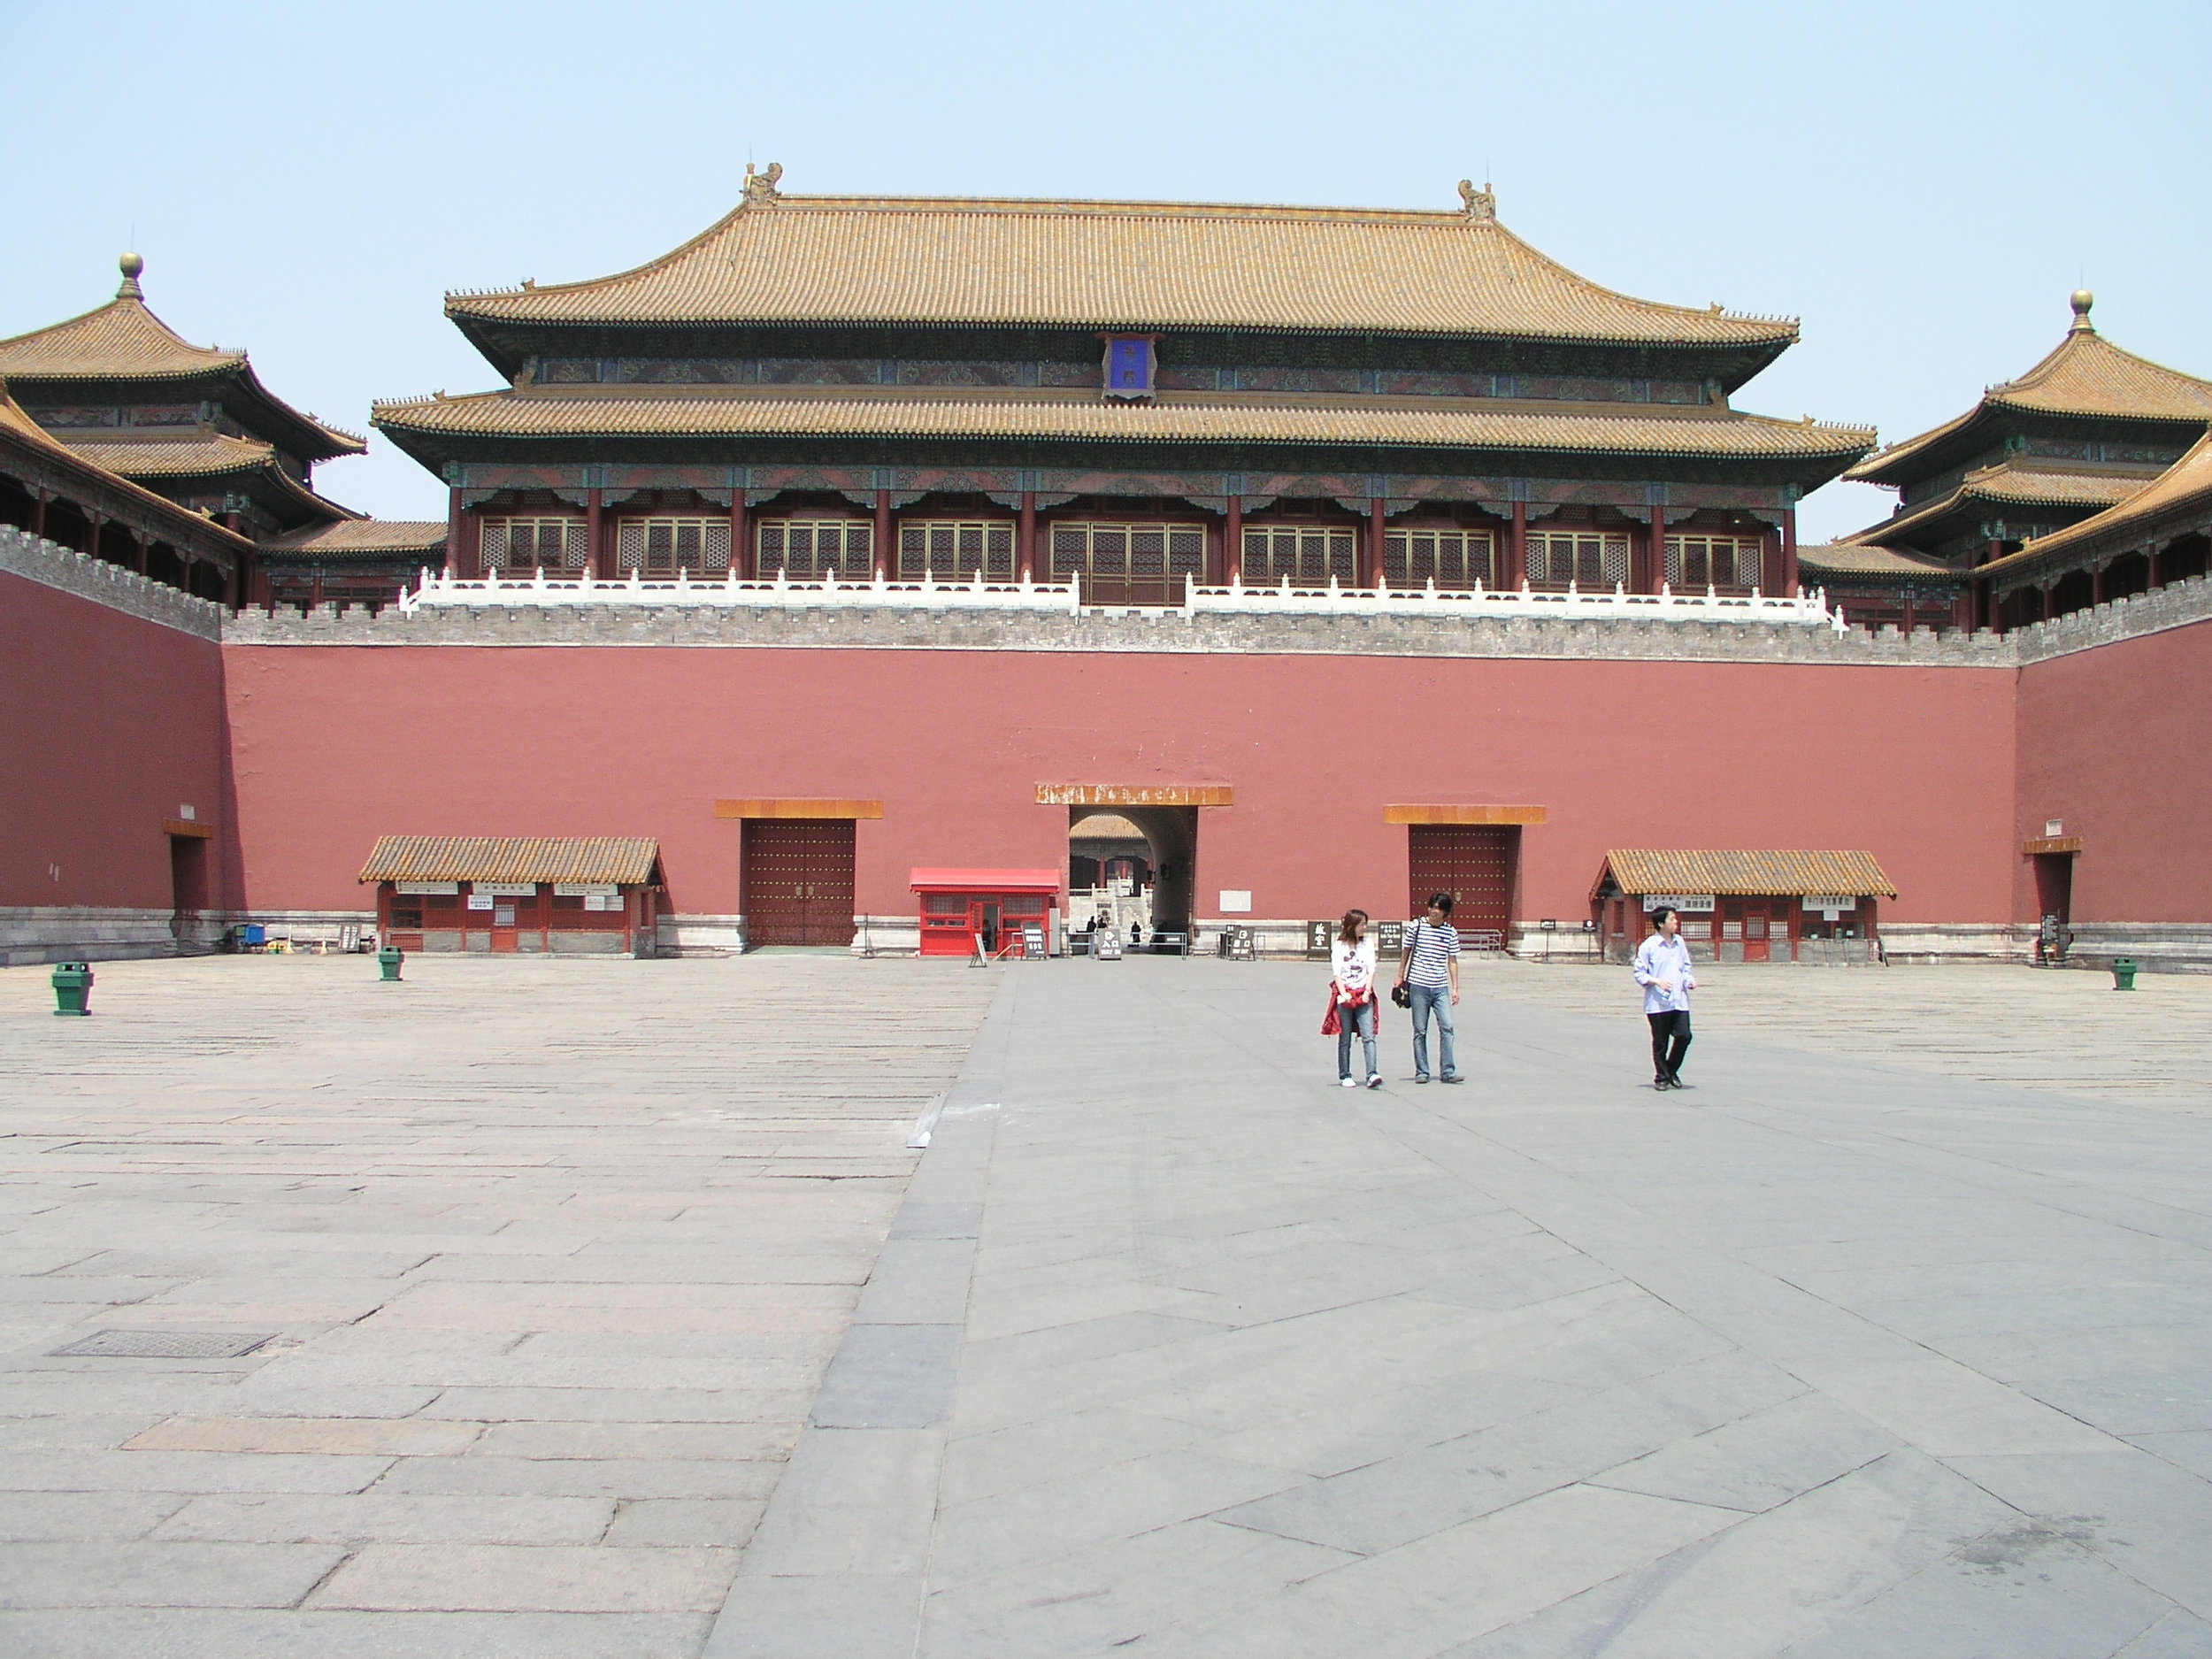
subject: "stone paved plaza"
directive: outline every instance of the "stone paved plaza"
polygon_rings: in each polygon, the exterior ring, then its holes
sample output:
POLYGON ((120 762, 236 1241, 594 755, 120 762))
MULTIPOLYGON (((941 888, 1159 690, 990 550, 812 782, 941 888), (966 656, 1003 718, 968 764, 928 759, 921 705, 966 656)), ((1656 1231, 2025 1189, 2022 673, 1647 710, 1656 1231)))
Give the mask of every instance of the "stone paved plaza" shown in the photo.
POLYGON ((2212 982, 1985 969, 1713 970, 1682 1094, 1655 1095, 1624 971, 1471 964, 1460 1089, 1410 1083, 1402 1014, 1386 1016, 1386 1089, 1338 1090, 1314 967, 1156 959, 966 967, 770 954, 725 962, 419 961, 392 987, 361 957, 103 964, 89 1021, 54 1019, 42 970, 0 972, 6 1327, 0 1402, 0 1653, 109 1659, 270 1655, 490 1656, 1289 1655, 1990 1656, 2212 1655, 2212 982), (242 1358, 56 1354, 106 1331, 109 1341, 267 1336, 242 1358), (929 1152, 904 1149, 915 1117, 949 1089, 929 1152))

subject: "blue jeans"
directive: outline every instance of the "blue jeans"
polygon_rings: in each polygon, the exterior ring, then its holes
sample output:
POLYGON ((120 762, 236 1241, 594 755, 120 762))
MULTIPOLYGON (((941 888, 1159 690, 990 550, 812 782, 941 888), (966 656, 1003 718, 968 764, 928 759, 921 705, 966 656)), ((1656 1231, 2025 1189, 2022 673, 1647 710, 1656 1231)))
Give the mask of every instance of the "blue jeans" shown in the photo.
POLYGON ((1363 1043, 1368 1077, 1379 1072, 1377 1051, 1377 1002, 1371 995, 1367 1002, 1356 1007, 1338 1003, 1336 1010, 1339 1018, 1339 1060, 1340 1079, 1351 1077, 1352 1042, 1356 1030, 1363 1043))
POLYGON ((1410 984, 1414 1059, 1417 1077, 1429 1077, 1428 1021, 1432 1011, 1438 1023, 1442 1076, 1456 1076, 1455 1048, 1455 1032, 1449 986, 1433 987, 1410 984))

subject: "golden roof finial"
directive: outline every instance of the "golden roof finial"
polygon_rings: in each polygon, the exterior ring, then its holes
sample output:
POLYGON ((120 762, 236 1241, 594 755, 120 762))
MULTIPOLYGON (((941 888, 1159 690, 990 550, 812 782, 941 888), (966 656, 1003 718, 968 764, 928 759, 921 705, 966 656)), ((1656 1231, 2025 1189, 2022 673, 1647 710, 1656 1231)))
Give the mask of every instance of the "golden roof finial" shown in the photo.
POLYGON ((138 299, 142 298, 142 292, 138 279, 145 266, 142 257, 135 252, 127 251, 119 256, 119 265, 124 279, 119 288, 117 297, 138 299))
POLYGON ((777 188, 783 173, 781 163, 771 163, 764 171, 757 172, 749 161, 747 165, 743 189, 743 202, 749 205, 772 204, 780 199, 777 188))
POLYGON ((1471 221, 1486 221, 1495 219, 1495 198, 1490 184, 1486 181, 1479 192, 1469 179, 1458 181, 1457 189, 1463 202, 1464 217, 1471 221))
POLYGON ((2075 291, 2070 299, 2074 319, 2069 328, 2069 333, 2095 333, 2093 325, 2090 320, 2089 314, 2094 302, 2094 295, 2085 287, 2075 291))

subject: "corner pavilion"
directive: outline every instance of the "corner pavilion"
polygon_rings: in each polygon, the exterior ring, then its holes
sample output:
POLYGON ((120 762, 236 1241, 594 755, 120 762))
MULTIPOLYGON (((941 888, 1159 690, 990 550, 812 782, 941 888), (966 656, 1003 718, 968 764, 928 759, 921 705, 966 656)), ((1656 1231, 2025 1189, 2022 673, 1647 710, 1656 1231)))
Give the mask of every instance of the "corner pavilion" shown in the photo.
POLYGON ((778 167, 751 177, 737 209, 688 243, 635 270, 595 280, 449 296, 445 311, 503 379, 495 391, 380 403, 374 424, 449 484, 449 567, 456 575, 1021 580, 1076 582, 1088 604, 1173 606, 1191 584, 1530 588, 1795 591, 1794 503, 1870 449, 1871 431, 1745 413, 1731 396, 1798 338, 1794 321, 1640 301, 1605 289, 1543 257, 1498 221, 1490 193, 1463 184, 1457 211, 783 196, 778 167))

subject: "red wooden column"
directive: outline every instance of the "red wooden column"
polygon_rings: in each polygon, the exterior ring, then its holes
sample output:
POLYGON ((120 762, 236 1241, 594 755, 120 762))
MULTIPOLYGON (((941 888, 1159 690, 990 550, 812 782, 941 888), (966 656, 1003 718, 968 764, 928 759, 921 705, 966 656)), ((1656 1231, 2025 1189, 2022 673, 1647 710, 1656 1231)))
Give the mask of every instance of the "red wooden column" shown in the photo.
POLYGON ((894 567, 892 564, 892 516, 889 490, 879 488, 875 493, 874 518, 874 571, 877 575, 888 580, 894 567))
POLYGON ((750 580, 753 575, 745 489, 741 487, 733 488, 728 513, 729 554, 729 572, 740 580, 750 580))
POLYGON ((1901 589, 1901 634, 1910 635, 1913 629, 1916 598, 1915 591, 1909 586, 1901 589))
POLYGON ((1224 530, 1223 581, 1230 586, 1241 581, 1243 526, 1243 503, 1241 495, 1227 495, 1224 530))
POLYGON ((2105 568, 2098 565, 2090 571, 2092 580, 2092 599, 2093 606, 2105 602, 2106 596, 2105 588, 2106 585, 2105 568))
POLYGON ((1527 504, 1524 500, 1511 503, 1511 521, 1505 550, 1504 567, 1499 573, 1500 587, 1508 591, 1517 591, 1524 584, 1526 575, 1527 522, 1527 504))
POLYGON ((107 522, 105 516, 96 511, 88 511, 87 518, 88 527, 87 543, 83 550, 88 557, 97 558, 100 555, 100 549, 103 532, 107 522))
POLYGON ((1655 505, 1649 511, 1649 532, 1645 539, 1644 568, 1638 573, 1632 564, 1632 580, 1629 585, 1630 592, 1656 593, 1663 583, 1664 570, 1665 509, 1655 505))
POLYGON ((1371 497, 1365 565, 1362 576, 1362 585, 1371 588, 1378 587, 1381 581, 1385 567, 1386 504, 1382 497, 1371 497))
POLYGON ((1034 581, 1036 573, 1036 549, 1037 525, 1034 491, 1024 490, 1020 494, 1017 555, 1019 580, 1034 581))
POLYGON ((603 489, 595 488, 586 491, 586 559, 588 568, 595 580, 611 579, 610 560, 606 541, 603 489))
POLYGON ((31 534, 42 539, 45 534, 46 511, 50 494, 42 487, 38 487, 34 493, 31 534))
POLYGON ((2146 593, 2162 587, 2160 549, 2159 544, 2154 543, 2145 550, 2147 567, 2146 593))
POLYGON ((1795 516, 1794 508, 1786 508, 1782 514, 1781 534, 1782 596, 1793 598, 1800 592, 1795 516))
POLYGON ((457 486, 449 488, 449 516, 445 567, 447 575, 457 578, 474 575, 473 572, 464 569, 463 526, 464 518, 461 489, 457 486))

